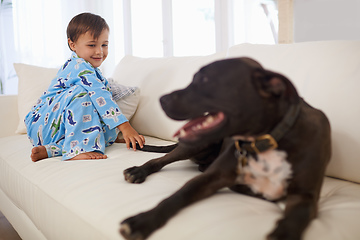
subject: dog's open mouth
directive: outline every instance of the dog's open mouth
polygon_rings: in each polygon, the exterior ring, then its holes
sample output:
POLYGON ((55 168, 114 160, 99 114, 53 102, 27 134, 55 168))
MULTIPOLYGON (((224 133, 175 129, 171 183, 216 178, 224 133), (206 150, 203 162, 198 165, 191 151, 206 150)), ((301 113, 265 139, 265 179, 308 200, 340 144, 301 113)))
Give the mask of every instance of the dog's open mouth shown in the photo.
POLYGON ((198 137, 197 136, 211 132, 219 127, 220 124, 224 121, 225 117, 224 113, 220 112, 216 113, 208 113, 201 117, 196 118, 191 120, 180 129, 174 134, 174 137, 178 137, 179 139, 186 140, 194 140, 198 137))

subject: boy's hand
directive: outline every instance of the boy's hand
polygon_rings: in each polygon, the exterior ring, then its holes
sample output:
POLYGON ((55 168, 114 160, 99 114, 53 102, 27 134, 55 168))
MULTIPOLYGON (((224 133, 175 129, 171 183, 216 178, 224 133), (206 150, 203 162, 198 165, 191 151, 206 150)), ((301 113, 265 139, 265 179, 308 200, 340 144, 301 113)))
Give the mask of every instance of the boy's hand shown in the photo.
POLYGON ((130 149, 130 143, 131 143, 134 150, 136 150, 136 144, 137 142, 142 149, 145 142, 145 139, 143 135, 139 135, 136 131, 130 124, 129 122, 126 122, 118 126, 118 129, 121 131, 126 144, 127 148, 130 149))

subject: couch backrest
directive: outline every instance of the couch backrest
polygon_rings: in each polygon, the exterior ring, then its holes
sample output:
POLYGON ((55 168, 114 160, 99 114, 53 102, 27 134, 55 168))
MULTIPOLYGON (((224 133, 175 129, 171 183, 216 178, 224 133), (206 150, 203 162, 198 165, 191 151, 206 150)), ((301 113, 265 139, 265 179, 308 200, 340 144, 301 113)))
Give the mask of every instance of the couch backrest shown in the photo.
POLYGON ((142 134, 156 137, 168 140, 177 140, 172 137, 176 130, 185 123, 172 120, 167 117, 160 106, 159 98, 163 95, 182 88, 186 87, 192 80, 193 75, 198 71, 200 67, 219 59, 224 58, 226 53, 222 52, 208 56, 180 57, 154 58, 142 58, 131 56, 125 56, 116 67, 113 75, 113 79, 118 82, 127 86, 136 86, 140 88, 141 96, 137 110, 130 122, 135 129, 142 134))
POLYGON ((0 95, 0 104, 1 108, 0 115, 0 138, 3 137, 14 135, 19 121, 18 114, 17 95, 0 95))
POLYGON ((173 141, 172 135, 183 123, 173 121, 166 117, 159 104, 159 96, 184 87, 191 82, 193 74, 201 67, 217 59, 245 56, 254 58, 262 64, 267 69, 279 72, 287 76, 296 86, 300 95, 313 106, 324 111, 330 120, 332 128, 332 144, 333 150, 331 162, 327 170, 327 175, 360 183, 360 139, 360 128, 357 123, 360 118, 360 96, 358 92, 360 88, 360 41, 333 41, 329 42, 314 42, 283 45, 262 45, 242 44, 232 47, 226 53, 220 53, 208 56, 194 57, 146 58, 127 56, 121 61, 114 72, 113 79, 125 85, 132 86, 139 86, 141 90, 141 97, 138 109, 131 121, 132 125, 141 133, 173 141))

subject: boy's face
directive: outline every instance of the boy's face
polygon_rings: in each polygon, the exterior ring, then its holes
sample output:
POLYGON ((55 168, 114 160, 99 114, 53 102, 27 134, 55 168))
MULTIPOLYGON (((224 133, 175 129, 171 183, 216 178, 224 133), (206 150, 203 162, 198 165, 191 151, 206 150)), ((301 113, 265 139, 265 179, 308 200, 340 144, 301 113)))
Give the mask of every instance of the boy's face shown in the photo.
POLYGON ((80 35, 76 42, 72 42, 69 38, 68 41, 69 45, 72 50, 81 58, 87 61, 94 67, 99 67, 106 58, 108 54, 108 43, 109 31, 105 28, 101 33, 98 39, 94 39, 92 35, 91 35, 89 31, 84 34, 80 35))

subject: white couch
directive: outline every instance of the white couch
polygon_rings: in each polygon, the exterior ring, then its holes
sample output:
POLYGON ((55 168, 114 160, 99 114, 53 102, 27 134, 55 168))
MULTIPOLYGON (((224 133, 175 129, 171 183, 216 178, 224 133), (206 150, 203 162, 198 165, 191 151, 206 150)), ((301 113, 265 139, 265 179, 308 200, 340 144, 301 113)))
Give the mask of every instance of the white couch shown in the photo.
MULTIPOLYGON (((19 80, 19 96, 0 96, 0 137, 0 209, 23 239, 76 240, 122 239, 118 232, 120 221, 130 216, 153 207, 160 201, 182 186, 186 181, 199 174, 197 167, 189 161, 178 162, 166 167, 160 172, 150 176, 144 184, 131 184, 124 181, 122 171, 127 168, 144 162, 161 154, 127 150, 124 144, 115 144, 105 150, 109 158, 105 160, 63 161, 58 157, 33 163, 29 156, 32 147, 25 134, 14 134, 24 131, 20 118, 33 102, 34 92, 46 87, 55 70, 23 65, 17 65, 19 80)), ((202 66, 215 60, 229 57, 246 56, 255 58, 266 68, 283 73, 291 79, 300 93, 308 102, 326 113, 331 122, 333 154, 327 171, 319 203, 319 215, 310 225, 304 235, 304 240, 351 240, 360 239, 360 108, 360 41, 336 41, 303 43, 287 45, 259 45, 243 44, 232 47, 227 52, 219 53, 210 56, 158 58, 145 59, 127 56, 119 63, 113 75, 114 80, 128 86, 140 86, 140 98, 136 112, 131 121, 132 126, 146 136, 147 144, 168 144, 174 141, 172 135, 182 123, 169 120, 161 110, 158 100, 161 95, 186 86, 191 80, 194 73, 202 66)), ((282 214, 282 205, 234 193, 225 188, 214 196, 190 206, 179 213, 162 228, 149 237, 153 240, 180 240, 189 239, 202 240, 235 239, 258 240, 265 238, 282 214)))

